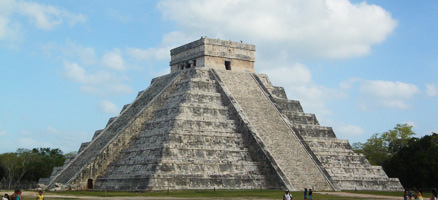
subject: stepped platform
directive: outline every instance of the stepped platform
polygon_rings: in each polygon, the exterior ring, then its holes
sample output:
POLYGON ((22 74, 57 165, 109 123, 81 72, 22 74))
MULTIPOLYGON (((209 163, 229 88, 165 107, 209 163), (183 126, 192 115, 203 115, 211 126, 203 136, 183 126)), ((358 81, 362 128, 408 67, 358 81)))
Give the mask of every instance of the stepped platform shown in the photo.
POLYGON ((321 126, 316 116, 310 113, 305 113, 299 101, 288 99, 286 93, 282 87, 273 86, 266 75, 255 73, 254 66, 255 45, 205 38, 171 50, 171 73, 153 79, 146 90, 140 91, 133 102, 124 106, 119 115, 109 119, 107 125, 93 134, 91 141, 82 143, 76 156, 66 160, 63 166, 55 168, 49 178, 39 180, 50 190, 62 190, 69 189, 118 190, 133 191, 195 189, 251 189, 255 188, 301 190, 305 187, 320 191, 347 190, 403 190, 397 178, 388 178, 380 166, 372 166, 363 155, 353 152, 348 141, 339 139, 331 127, 321 126))

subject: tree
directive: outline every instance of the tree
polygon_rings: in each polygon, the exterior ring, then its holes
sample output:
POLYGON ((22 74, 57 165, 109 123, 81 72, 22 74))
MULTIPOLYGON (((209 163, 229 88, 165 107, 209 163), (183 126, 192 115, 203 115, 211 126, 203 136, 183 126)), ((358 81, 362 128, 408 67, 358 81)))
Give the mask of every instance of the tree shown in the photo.
POLYGON ((8 183, 8 188, 10 189, 13 183, 19 184, 21 180, 32 181, 37 181, 43 177, 49 177, 54 167, 63 165, 65 158, 61 150, 57 149, 43 148, 35 148, 31 150, 25 149, 19 149, 14 153, 5 153, 0 155, 0 167, 3 171, 4 176, 8 183))
POLYGON ((412 131, 412 127, 407 124, 397 124, 393 129, 388 131, 381 134, 376 133, 371 136, 365 143, 354 143, 353 146, 354 151, 358 153, 363 153, 372 165, 382 165, 401 149, 407 145, 410 138, 416 134, 412 131))
POLYGON ((10 189, 13 181, 16 176, 18 170, 16 169, 18 168, 16 163, 18 163, 18 158, 17 153, 5 153, 1 155, 0 156, 0 164, 4 170, 5 174, 5 178, 8 183, 8 189, 10 189))
POLYGON ((412 138, 407 142, 406 146, 402 147, 398 152, 385 163, 384 168, 389 177, 398 177, 404 187, 416 188, 434 188, 438 187, 437 179, 438 181, 438 134, 432 132, 432 135, 427 135, 421 138, 412 138))
POLYGON ((50 176, 52 171, 54 167, 63 165, 65 160, 65 157, 60 149, 40 148, 35 148, 31 150, 35 156, 39 158, 32 163, 35 167, 30 170, 29 171, 25 176, 26 181, 27 180, 37 181, 42 177, 46 178, 50 176))
POLYGON ((401 148, 405 147, 408 143, 408 141, 416 134, 412 131, 412 127, 407 124, 398 124, 393 129, 383 133, 381 136, 382 140, 386 142, 386 145, 390 154, 393 155, 398 152, 401 148))

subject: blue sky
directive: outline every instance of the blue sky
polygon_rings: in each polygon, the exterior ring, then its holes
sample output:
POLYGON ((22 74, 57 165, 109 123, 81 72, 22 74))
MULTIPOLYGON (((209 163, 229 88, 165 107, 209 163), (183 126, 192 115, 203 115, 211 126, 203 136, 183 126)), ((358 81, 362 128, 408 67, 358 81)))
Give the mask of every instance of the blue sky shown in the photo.
POLYGON ((147 88, 152 78, 169 72, 169 50, 205 36, 248 43, 256 45, 256 72, 268 74, 274 85, 285 87, 289 99, 301 100, 305 112, 316 113, 321 125, 333 127, 338 138, 347 139, 351 142, 363 142, 374 133, 380 133, 393 128, 398 122, 413 125, 418 137, 438 131, 436 114, 438 110, 438 23, 438 3, 434 1, 383 1, 311 0, 307 1, 289 0, 265 1, 260 0, 186 1, 167 0, 157 1, 24 1, 0 0, 0 138, 4 145, 0 145, 0 153, 14 151, 18 148, 46 147, 59 148, 66 152, 76 151, 82 142, 89 141, 95 130, 104 128, 108 119, 117 115, 124 104, 132 103, 138 92, 147 88))

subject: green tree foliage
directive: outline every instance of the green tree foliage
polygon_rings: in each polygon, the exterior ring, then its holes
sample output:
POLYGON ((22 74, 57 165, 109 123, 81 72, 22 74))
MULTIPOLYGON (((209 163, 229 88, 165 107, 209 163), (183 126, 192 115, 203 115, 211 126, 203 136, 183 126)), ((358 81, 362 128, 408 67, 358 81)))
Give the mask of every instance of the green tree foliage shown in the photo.
POLYGON ((14 153, 5 153, 0 155, 0 165, 3 172, 0 177, 0 179, 4 178, 8 181, 9 189, 13 186, 12 183, 18 183, 23 180, 32 181, 37 181, 41 178, 45 177, 49 177, 51 172, 55 166, 60 166, 65 162, 65 157, 61 150, 57 149, 43 148, 35 148, 31 150, 25 149, 19 149, 14 153))
POLYGON ((411 137, 416 134, 412 131, 412 127, 407 124, 398 124, 394 127, 395 128, 381 134, 377 133, 373 135, 364 143, 353 143, 353 149, 358 153, 363 153, 372 165, 382 165, 404 147, 407 145, 411 137))
POLYGON ((438 133, 432 133, 432 135, 427 135, 421 138, 413 138, 408 141, 405 147, 402 148, 384 164, 384 168, 389 177, 398 177, 405 188, 438 188, 438 133))

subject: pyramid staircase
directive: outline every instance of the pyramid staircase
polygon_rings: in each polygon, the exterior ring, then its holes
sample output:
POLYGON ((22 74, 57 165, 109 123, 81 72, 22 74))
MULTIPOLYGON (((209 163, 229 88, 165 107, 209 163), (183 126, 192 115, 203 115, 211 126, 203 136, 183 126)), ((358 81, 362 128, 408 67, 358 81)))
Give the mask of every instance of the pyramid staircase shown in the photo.
POLYGON ((287 116, 293 126, 294 130, 302 137, 328 173, 336 185, 343 190, 381 190, 402 191, 403 187, 397 178, 388 178, 388 177, 381 166, 372 166, 363 154, 355 153, 347 140, 337 138, 331 127, 320 126, 315 114, 304 113, 299 101, 292 100, 288 100, 283 88, 273 86, 266 75, 258 74, 254 74, 264 90, 269 93, 270 97, 276 104, 279 110, 287 116))

